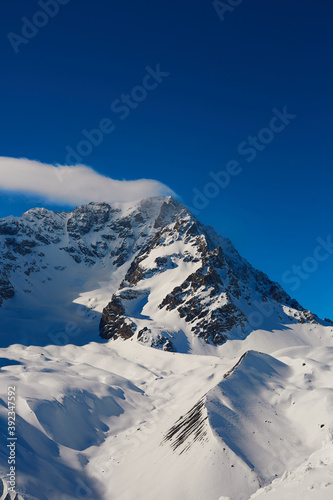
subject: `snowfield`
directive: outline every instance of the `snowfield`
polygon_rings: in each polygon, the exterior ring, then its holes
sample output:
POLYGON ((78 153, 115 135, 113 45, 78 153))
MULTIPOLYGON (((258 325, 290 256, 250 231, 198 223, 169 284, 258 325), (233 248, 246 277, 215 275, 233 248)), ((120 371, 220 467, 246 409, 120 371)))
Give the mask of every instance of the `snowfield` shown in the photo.
MULTIPOLYGON (((330 499, 333 492, 333 408, 332 331, 325 327, 302 325, 295 334, 288 329, 289 348, 275 350, 274 337, 282 332, 254 332, 253 343, 256 348, 257 336, 264 340, 265 352, 249 350, 252 336, 248 337, 246 347, 240 340, 236 357, 232 340, 218 348, 217 356, 188 355, 151 349, 132 341, 119 340, 98 344, 37 347, 11 346, 0 351, 2 388, 15 384, 18 393, 17 404, 18 450, 19 462, 18 491, 24 499, 52 500, 82 498, 131 500, 136 498, 155 499, 226 499, 235 500, 258 498, 279 499, 283 498, 330 499), (299 337, 303 334, 309 340, 309 329, 314 343, 300 346, 299 337), (331 347, 317 347, 319 336, 331 342, 331 347), (201 405, 201 409, 193 415, 193 408, 201 405)), ((1 425, 2 443, 6 440, 6 393, 1 395, 1 425)), ((1 476, 6 476, 6 455, 1 453, 1 476)))
POLYGON ((203 226, 177 202, 169 198, 153 198, 136 206, 97 204, 80 207, 70 214, 34 209, 20 218, 0 219, 0 379, 1 383, 0 406, 0 500, 203 500, 330 500, 333 496, 333 324, 305 310, 278 286, 240 257, 231 243, 203 226), (16 387, 16 447, 17 495, 7 491, 8 452, 7 387, 16 387), (98 336, 101 319, 103 339, 98 336))

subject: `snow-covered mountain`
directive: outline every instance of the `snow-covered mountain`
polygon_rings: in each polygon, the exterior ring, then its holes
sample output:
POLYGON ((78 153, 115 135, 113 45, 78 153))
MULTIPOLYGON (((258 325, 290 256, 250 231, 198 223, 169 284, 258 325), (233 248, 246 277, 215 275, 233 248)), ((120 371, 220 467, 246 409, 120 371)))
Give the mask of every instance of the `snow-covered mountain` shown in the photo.
POLYGON ((256 270, 238 254, 231 242, 217 235, 212 228, 203 226, 183 205, 171 198, 158 197, 145 200, 134 206, 117 204, 95 203, 77 208, 71 213, 59 213, 41 209, 30 210, 20 218, 10 217, 0 220, 1 263, 0 280, 0 318, 10 327, 16 342, 35 343, 37 331, 40 335, 37 342, 47 343, 51 340, 66 344, 66 330, 75 329, 81 339, 86 331, 94 341, 93 327, 100 321, 101 338, 132 338, 151 346, 179 352, 202 352, 206 347, 220 345, 228 339, 243 338, 254 329, 303 322, 320 323, 319 319, 290 298, 277 283, 271 282, 265 274, 256 270), (82 306, 73 310, 73 303, 82 306))
POLYGON ((0 325, 1 331, 0 374, 1 379, 0 432, 3 444, 7 439, 7 386, 17 386, 17 497, 6 488, 8 450, 2 448, 0 458, 0 499, 72 500, 79 497, 101 500, 186 500, 313 499, 328 500, 333 494, 333 323, 321 320, 289 297, 282 288, 243 259, 228 240, 217 235, 212 228, 203 226, 183 205, 169 197, 158 197, 131 204, 92 203, 65 214, 36 208, 19 218, 9 217, 0 220, 0 325))

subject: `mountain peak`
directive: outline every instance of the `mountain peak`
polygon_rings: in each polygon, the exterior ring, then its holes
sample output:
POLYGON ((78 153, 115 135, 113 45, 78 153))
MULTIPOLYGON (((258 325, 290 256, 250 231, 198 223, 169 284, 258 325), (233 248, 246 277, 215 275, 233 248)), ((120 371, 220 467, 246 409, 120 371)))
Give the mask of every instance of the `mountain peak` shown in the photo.
POLYGON ((98 331, 99 318, 101 336, 108 339, 131 338, 149 346, 184 352, 192 352, 220 345, 229 339, 243 339, 256 328, 273 329, 297 322, 317 322, 318 318, 306 311, 277 284, 273 282, 263 273, 254 269, 235 249, 229 240, 221 237, 210 227, 203 226, 178 200, 168 196, 147 198, 134 204, 95 202, 75 208, 72 212, 55 212, 42 208, 29 209, 21 218, 8 217, 0 221, 1 260, 0 283, 0 311, 3 321, 8 322, 18 338, 24 336, 26 344, 35 331, 66 329, 66 323, 73 313, 73 304, 81 304, 89 317, 94 318, 94 329, 77 318, 83 336, 85 331, 93 339, 98 331), (47 319, 30 323, 21 331, 21 320, 12 316, 17 308, 30 317, 32 309, 48 311, 47 319))

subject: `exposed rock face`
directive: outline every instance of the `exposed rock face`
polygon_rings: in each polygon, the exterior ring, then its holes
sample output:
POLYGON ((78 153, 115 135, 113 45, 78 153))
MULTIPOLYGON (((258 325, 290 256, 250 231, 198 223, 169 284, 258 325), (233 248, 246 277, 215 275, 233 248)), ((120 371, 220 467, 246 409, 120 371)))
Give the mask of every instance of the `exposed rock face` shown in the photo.
POLYGON ((9 280, 0 278, 0 307, 5 299, 6 300, 13 298, 15 295, 15 291, 13 286, 9 280))
POLYGON ((137 340, 143 343, 148 344, 152 347, 161 349, 165 351, 174 352, 175 349, 171 341, 166 337, 158 333, 154 338, 150 329, 146 326, 139 331, 137 336, 137 340))
POLYGON ((190 449, 190 448, 196 441, 201 442, 207 439, 207 420, 208 418, 205 406, 205 397, 202 397, 196 405, 187 412, 184 416, 180 417, 176 423, 169 429, 160 445, 163 445, 169 443, 173 451, 177 451, 180 455, 190 449))
POLYGON ((116 339, 120 337, 126 340, 130 338, 134 335, 135 329, 135 325, 131 321, 126 318, 124 314, 125 310, 120 299, 114 295, 110 302, 107 306, 103 311, 103 315, 100 324, 100 334, 102 338, 109 339, 116 339))
MULTIPOLYGON (((245 326, 246 322, 246 318, 240 309, 238 309, 232 301, 231 296, 225 291, 221 275, 227 274, 227 265, 220 247, 212 252, 203 252, 202 265, 196 272, 192 274, 179 286, 173 289, 171 293, 167 295, 159 306, 162 310, 164 307, 169 311, 177 309, 181 318, 184 318, 187 323, 193 325, 191 330, 207 342, 210 341, 215 344, 222 344, 228 337, 224 334, 237 326, 245 326), (222 297, 226 303, 211 311, 211 305, 215 300, 220 301, 222 297), (207 294, 200 293, 200 289, 208 292, 209 301, 207 304, 207 294), (218 273, 220 269, 222 273, 218 273)), ((234 294, 237 298, 241 297, 237 279, 233 278, 229 290, 234 292, 234 294)))
POLYGON ((150 346, 170 351, 179 350, 188 352, 196 338, 204 344, 219 345, 229 339, 243 338, 254 329, 293 322, 318 322, 318 317, 305 310, 276 283, 272 282, 264 273, 256 270, 238 254, 230 241, 217 235, 212 228, 203 226, 183 205, 168 196, 144 200, 133 206, 119 204, 93 203, 77 208, 71 213, 52 212, 44 209, 32 209, 20 218, 9 217, 0 220, 0 306, 17 295, 28 294, 33 297, 36 289, 53 280, 60 281, 69 274, 76 283, 83 279, 91 281, 90 290, 98 290, 101 274, 115 283, 112 292, 107 296, 100 324, 100 336, 106 339, 133 339, 150 346))

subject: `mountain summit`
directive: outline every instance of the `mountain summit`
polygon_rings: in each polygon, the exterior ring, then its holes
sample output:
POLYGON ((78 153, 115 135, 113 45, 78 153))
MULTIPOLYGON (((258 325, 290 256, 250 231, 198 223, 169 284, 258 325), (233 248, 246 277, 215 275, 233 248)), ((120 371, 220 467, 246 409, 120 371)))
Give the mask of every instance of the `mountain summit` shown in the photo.
POLYGON ((230 241, 217 235, 214 230, 201 224, 182 204, 170 197, 153 197, 134 204, 91 203, 77 208, 72 212, 54 212, 41 208, 31 209, 20 218, 8 217, 0 220, 1 263, 0 280, 0 315, 2 323, 11 329, 15 341, 25 343, 67 343, 94 340, 98 334, 98 326, 102 339, 132 339, 149 346, 177 352, 199 352, 222 344, 228 339, 242 339, 255 329, 279 329, 283 325, 299 322, 322 323, 315 315, 303 308, 284 291, 279 284, 273 282, 263 273, 255 269, 239 255, 230 241))

